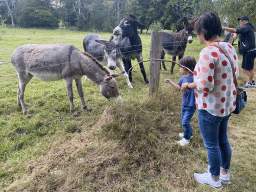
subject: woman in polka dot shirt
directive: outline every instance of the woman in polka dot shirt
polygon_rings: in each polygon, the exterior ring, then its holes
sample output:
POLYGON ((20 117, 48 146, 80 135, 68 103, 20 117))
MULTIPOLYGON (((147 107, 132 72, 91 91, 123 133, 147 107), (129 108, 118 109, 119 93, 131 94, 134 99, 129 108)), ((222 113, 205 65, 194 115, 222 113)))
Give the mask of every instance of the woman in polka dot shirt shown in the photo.
POLYGON ((236 51, 229 43, 221 42, 219 37, 222 30, 220 19, 216 13, 211 11, 202 15, 195 24, 195 28, 200 44, 205 44, 206 46, 200 53, 199 59, 194 71, 194 82, 183 84, 181 90, 186 91, 189 89, 195 89, 196 104, 198 111, 198 120, 200 131, 204 140, 204 144, 207 150, 209 165, 209 170, 205 173, 201 174, 197 173, 194 174, 196 180, 200 183, 206 184, 219 189, 223 188, 221 183, 230 183, 229 175, 228 173, 230 165, 232 153, 227 136, 227 128, 228 122, 231 112, 235 110, 236 90, 234 82, 231 64, 228 59, 219 48, 211 45, 214 44, 219 44, 228 52, 230 57, 234 63, 234 67, 236 78, 239 74, 238 65, 238 59, 236 51))

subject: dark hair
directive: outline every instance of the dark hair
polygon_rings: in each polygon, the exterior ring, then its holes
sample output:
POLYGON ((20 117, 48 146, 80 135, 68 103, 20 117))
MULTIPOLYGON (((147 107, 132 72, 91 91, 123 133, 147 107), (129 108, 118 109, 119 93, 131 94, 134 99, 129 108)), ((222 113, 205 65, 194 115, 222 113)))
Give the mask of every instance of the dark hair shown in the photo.
POLYGON ((196 61, 194 57, 188 56, 186 56, 182 58, 179 62, 179 66, 183 68, 188 71, 193 72, 196 64, 196 61))
POLYGON ((217 14, 218 13, 212 12, 214 11, 210 11, 205 13, 201 16, 199 18, 196 22, 195 25, 195 30, 198 35, 203 34, 204 34, 205 40, 207 40, 207 41, 213 37, 214 36, 220 36, 222 31, 222 28, 220 20, 217 14))

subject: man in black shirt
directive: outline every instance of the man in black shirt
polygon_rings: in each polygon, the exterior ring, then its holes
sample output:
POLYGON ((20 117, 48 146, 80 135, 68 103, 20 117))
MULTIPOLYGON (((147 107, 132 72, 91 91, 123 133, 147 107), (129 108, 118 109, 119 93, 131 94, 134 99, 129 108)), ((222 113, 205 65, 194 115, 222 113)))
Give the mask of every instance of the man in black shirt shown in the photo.
POLYGON ((234 33, 234 34, 233 38, 236 39, 237 38, 237 34, 239 34, 239 40, 238 45, 239 49, 239 53, 243 55, 242 66, 242 67, 245 71, 249 79, 249 81, 245 84, 245 88, 251 88, 256 85, 255 81, 254 80, 254 58, 256 57, 255 40, 254 27, 250 22, 249 24, 249 19, 246 15, 241 17, 236 20, 240 21, 240 28, 231 28, 223 26, 222 29, 234 33))

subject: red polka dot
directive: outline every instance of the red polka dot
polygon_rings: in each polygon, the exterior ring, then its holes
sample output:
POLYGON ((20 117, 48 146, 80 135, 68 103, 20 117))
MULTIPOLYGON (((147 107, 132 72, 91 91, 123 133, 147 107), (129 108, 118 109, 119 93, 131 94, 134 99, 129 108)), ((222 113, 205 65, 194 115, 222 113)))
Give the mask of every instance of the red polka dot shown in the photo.
POLYGON ((204 54, 203 57, 204 60, 209 60, 209 56, 206 54, 204 54))
POLYGON ((221 100, 222 103, 223 101, 223 104, 226 100, 226 98, 224 96, 221 100))
POLYGON ((214 69, 215 67, 214 63, 210 63, 209 66, 211 69, 214 69))
POLYGON ((209 92, 209 88, 205 88, 203 89, 205 92, 209 92))
POLYGON ((227 66, 227 61, 225 59, 222 63, 223 66, 227 66))
POLYGON ((218 56, 217 52, 213 52, 210 54, 214 57, 217 57, 218 56))
POLYGON ((234 60, 238 59, 237 58, 235 54, 234 56, 234 60))
POLYGON ((226 90, 226 86, 224 84, 221 89, 223 90, 221 91, 225 91, 226 90))
POLYGON ((215 92, 214 96, 215 94, 215 97, 220 97, 221 93, 220 95, 220 92, 215 92))
POLYGON ((198 104, 196 102, 196 108, 198 108, 198 104))
POLYGON ((200 67, 198 67, 198 72, 200 72, 200 67))
POLYGON ((222 76, 223 79, 226 79, 227 78, 227 74, 225 73, 223 73, 222 76))
POLYGON ((205 80, 201 80, 200 82, 203 86, 204 84, 205 86, 206 82, 205 80))
POLYGON ((211 82, 213 81, 213 77, 212 76, 208 76, 208 81, 211 82))
POLYGON ((196 93, 195 92, 195 97, 198 98, 198 94, 196 93))
POLYGON ((197 72, 195 70, 194 72, 194 76, 197 76, 197 72))
POLYGON ((214 107, 215 109, 219 109, 220 108, 220 104, 215 104, 214 107))
POLYGON ((236 106, 236 102, 234 100, 233 105, 234 106, 236 106))
POLYGON ((202 67, 202 72, 207 73, 208 71, 207 67, 202 67))
POLYGON ((233 92, 233 95, 236 95, 237 93, 235 89, 233 92))
POLYGON ((207 97, 208 95, 208 93, 204 93, 203 96, 203 97, 207 97))
POLYGON ((219 51, 220 53, 224 53, 223 52, 220 48, 219 51))
POLYGON ((235 73, 237 70, 236 66, 234 69, 235 73))
POLYGON ((227 45, 230 46, 228 47, 232 49, 232 46, 231 45, 227 45))
POLYGON ((220 112, 223 114, 224 114, 225 110, 223 109, 222 108, 220 112))
POLYGON ((207 108, 207 104, 205 103, 203 103, 203 108, 207 108))

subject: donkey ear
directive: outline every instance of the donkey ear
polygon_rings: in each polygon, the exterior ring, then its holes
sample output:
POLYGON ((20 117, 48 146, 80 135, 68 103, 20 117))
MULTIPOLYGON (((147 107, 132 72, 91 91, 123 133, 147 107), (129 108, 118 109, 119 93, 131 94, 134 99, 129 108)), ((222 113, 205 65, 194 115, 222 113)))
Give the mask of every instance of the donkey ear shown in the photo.
POLYGON ((187 17, 184 17, 184 20, 183 23, 185 27, 188 23, 188 21, 187 17))
POLYGON ((109 41, 105 40, 95 40, 96 42, 104 45, 107 45, 109 41))
POLYGON ((111 34, 109 41, 112 41, 114 38, 113 34, 112 36, 111 34))
POLYGON ((198 17, 191 22, 194 24, 195 24, 195 22, 200 18, 198 17))
POLYGON ((107 82, 111 80, 113 77, 111 76, 107 76, 104 80, 107 82))

